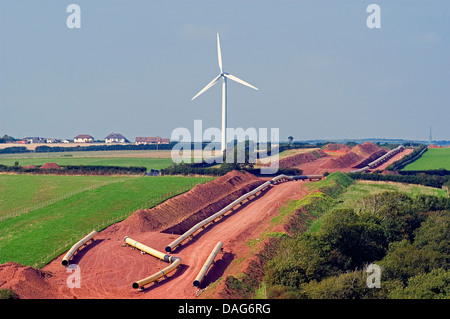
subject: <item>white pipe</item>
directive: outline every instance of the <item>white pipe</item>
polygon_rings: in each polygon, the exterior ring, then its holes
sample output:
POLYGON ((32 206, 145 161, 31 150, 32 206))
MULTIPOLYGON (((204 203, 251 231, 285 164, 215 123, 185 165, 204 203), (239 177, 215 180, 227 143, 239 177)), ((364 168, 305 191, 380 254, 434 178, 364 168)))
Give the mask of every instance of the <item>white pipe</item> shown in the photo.
MULTIPOLYGON (((170 252, 178 245, 185 240, 199 229, 209 223, 213 221, 230 210, 235 206, 240 203, 244 200, 260 191, 261 191, 273 184, 278 182, 282 182, 288 180, 295 180, 296 176, 287 176, 282 174, 277 176, 270 181, 268 181, 257 187, 253 190, 243 195, 231 203, 221 210, 195 225, 168 245, 165 247, 166 252, 170 252)), ((314 178, 321 175, 314 175, 313 179, 314 178)))
POLYGON ((84 244, 85 244, 94 237, 94 236, 97 232, 94 230, 79 241, 71 247, 71 248, 66 254, 63 258, 62 263, 63 266, 67 266, 69 263, 70 258, 71 258, 78 249, 78 248, 84 244))
POLYGON ((211 265, 222 246, 222 242, 219 241, 211 252, 194 281, 193 284, 194 286, 198 287, 200 284, 211 265))
POLYGON ((177 257, 171 256, 158 251, 126 236, 125 235, 124 241, 129 245, 137 248, 151 255, 167 262, 171 263, 170 265, 154 274, 141 280, 137 281, 132 284, 132 287, 136 289, 155 281, 171 272, 177 268, 181 263, 181 259, 177 257))

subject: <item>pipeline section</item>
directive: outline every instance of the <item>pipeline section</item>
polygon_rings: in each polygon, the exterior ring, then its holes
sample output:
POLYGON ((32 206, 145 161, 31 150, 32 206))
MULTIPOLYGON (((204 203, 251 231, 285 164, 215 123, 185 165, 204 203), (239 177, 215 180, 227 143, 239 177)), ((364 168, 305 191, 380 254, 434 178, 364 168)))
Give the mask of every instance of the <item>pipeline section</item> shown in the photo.
POLYGON ((281 174, 255 188, 255 189, 243 195, 222 209, 218 212, 198 223, 191 228, 168 245, 166 246, 165 250, 170 253, 176 247, 181 243, 194 234, 199 229, 206 226, 229 211, 231 211, 236 205, 241 204, 245 200, 250 200, 250 196, 256 197, 263 191, 270 186, 276 184, 283 182, 295 180, 306 179, 311 179, 316 178, 321 179, 324 177, 321 175, 313 175, 309 176, 305 175, 293 176, 289 176, 281 174))
POLYGON ((62 259, 62 264, 63 266, 67 266, 69 263, 69 261, 75 253, 76 252, 78 251, 79 247, 85 244, 95 236, 97 232, 94 230, 79 241, 71 247, 71 248, 62 259))
POLYGON ((200 271, 196 277, 193 283, 194 286, 196 287, 200 286, 200 284, 204 277, 214 260, 217 254, 221 248, 223 243, 219 241, 214 248, 205 262, 200 271))
POLYGON ((124 239, 125 243, 138 249, 153 256, 170 263, 170 265, 162 270, 150 276, 138 281, 133 283, 132 286, 134 289, 140 288, 150 283, 155 281, 171 272, 177 268, 181 263, 181 259, 178 257, 168 255, 158 251, 126 236, 124 239))
POLYGON ((405 147, 402 145, 401 145, 396 148, 388 152, 370 163, 364 167, 354 171, 349 172, 352 173, 357 173, 362 172, 375 167, 379 164, 388 159, 394 155, 402 151, 405 147))

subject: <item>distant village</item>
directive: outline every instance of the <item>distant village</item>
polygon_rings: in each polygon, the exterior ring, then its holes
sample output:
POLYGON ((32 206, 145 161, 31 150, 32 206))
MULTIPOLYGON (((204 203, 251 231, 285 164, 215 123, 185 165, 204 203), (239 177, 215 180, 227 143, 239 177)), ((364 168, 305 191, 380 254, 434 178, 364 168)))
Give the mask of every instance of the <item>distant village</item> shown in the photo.
POLYGON ((136 137, 135 142, 131 142, 125 137, 121 134, 117 133, 111 133, 102 140, 95 140, 93 136, 86 134, 80 134, 76 136, 72 139, 57 139, 53 138, 33 137, 26 137, 22 139, 16 141, 13 143, 22 144, 41 144, 62 143, 66 144, 75 143, 98 143, 113 144, 118 143, 122 144, 127 143, 135 143, 136 145, 145 144, 152 144, 156 145, 161 144, 169 144, 171 140, 167 138, 155 137, 136 137))

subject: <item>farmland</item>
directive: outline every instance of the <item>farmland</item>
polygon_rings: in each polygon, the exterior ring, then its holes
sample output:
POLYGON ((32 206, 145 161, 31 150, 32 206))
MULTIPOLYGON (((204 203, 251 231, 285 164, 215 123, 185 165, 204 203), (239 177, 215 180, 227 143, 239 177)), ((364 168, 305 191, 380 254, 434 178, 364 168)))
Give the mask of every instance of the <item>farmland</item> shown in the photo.
POLYGON ((12 175, 0 176, 4 190, 0 193, 0 210, 3 216, 10 217, 0 222, 0 264, 11 260, 26 265, 41 266, 52 259, 65 250, 85 233, 89 232, 93 229, 100 230, 115 222, 125 219, 133 212, 139 209, 152 207, 171 197, 188 190, 196 184, 206 182, 212 178, 188 177, 134 177, 128 178, 84 176, 62 177, 58 176, 12 175), (15 216, 9 216, 8 213, 22 209, 22 213, 15 216), (47 203, 43 207, 32 209, 40 202, 47 203), (25 209, 27 207, 31 208, 29 212, 25 209), (72 191, 80 188, 79 192, 72 191))
POLYGON ((15 156, 3 154, 0 158, 0 165, 13 166, 17 161, 20 166, 25 166, 34 165, 39 166, 51 162, 58 164, 60 166, 73 165, 77 166, 80 165, 117 166, 128 167, 132 166, 137 167, 146 167, 148 171, 149 169, 159 170, 169 166, 173 163, 170 157, 170 153, 168 158, 167 153, 161 154, 154 154, 155 157, 151 157, 146 153, 133 153, 127 154, 122 152, 106 155, 102 154, 106 152, 92 152, 95 154, 86 154, 91 152, 77 152, 73 153, 39 153, 25 154, 18 156, 16 153, 15 156), (160 155, 162 157, 156 157, 156 155, 160 155))
POLYGON ((450 170, 450 148, 448 147, 446 148, 439 148, 429 149, 418 159, 412 163, 408 164, 403 170, 424 170, 441 169, 445 169, 450 170))

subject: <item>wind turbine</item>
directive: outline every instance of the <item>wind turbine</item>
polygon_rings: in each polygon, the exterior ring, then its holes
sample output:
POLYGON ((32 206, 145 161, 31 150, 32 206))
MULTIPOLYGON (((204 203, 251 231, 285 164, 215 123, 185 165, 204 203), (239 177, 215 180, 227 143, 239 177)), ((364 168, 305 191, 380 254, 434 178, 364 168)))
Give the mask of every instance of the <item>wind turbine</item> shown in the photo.
POLYGON ((227 79, 230 79, 236 82, 244 85, 256 90, 260 90, 259 89, 240 79, 235 76, 225 72, 223 72, 221 51, 220 46, 219 35, 217 32, 217 42, 218 58, 218 62, 220 70, 220 74, 216 77, 208 84, 196 95, 191 99, 193 100, 213 86, 222 78, 223 82, 222 83, 222 126, 221 147, 222 155, 226 148, 226 138, 227 116, 227 79))

